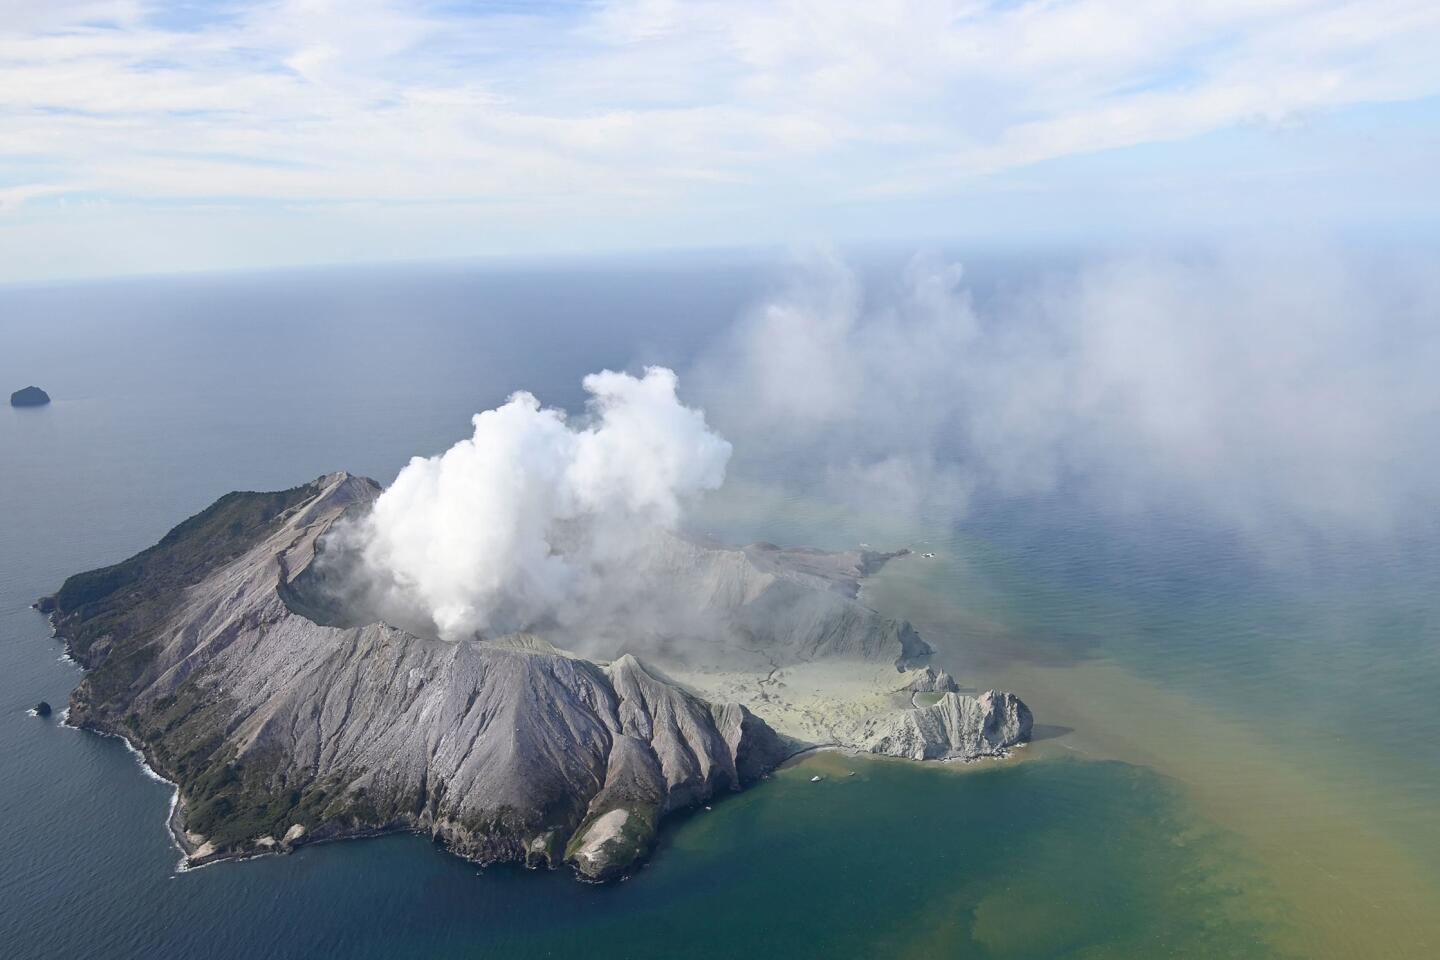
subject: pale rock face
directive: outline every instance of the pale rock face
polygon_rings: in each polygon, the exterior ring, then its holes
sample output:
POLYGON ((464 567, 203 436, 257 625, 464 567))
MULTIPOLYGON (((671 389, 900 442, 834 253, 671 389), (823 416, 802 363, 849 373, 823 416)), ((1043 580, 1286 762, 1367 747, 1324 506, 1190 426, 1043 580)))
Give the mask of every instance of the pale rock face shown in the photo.
POLYGON ((935 705, 899 712, 872 722, 862 747, 872 753, 918 760, 951 759, 974 759, 986 756, 1004 756, 1008 749, 1029 739, 1033 722, 1031 712, 1015 695, 991 690, 977 698, 946 692, 935 705))
POLYGON ((593 878, 603 875, 613 857, 610 851, 623 842, 623 832, 630 818, 629 812, 621 807, 609 811, 594 820, 578 838, 578 845, 573 855, 573 860, 583 875, 593 878))
POLYGON ((912 678, 904 689, 914 693, 932 693, 959 692, 959 687, 955 679, 942 669, 937 671, 934 667, 927 666, 915 672, 912 678))

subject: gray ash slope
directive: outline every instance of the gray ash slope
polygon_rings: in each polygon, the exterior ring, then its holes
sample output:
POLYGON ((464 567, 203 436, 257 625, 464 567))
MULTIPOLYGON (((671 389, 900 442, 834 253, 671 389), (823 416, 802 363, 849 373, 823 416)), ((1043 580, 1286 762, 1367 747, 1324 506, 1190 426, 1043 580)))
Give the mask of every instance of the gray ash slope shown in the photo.
MULTIPOLYGON (((650 851, 662 816, 755 781, 797 748, 739 703, 708 703, 628 653, 606 663, 579 658, 530 635, 446 643, 379 622, 345 625, 318 624, 296 600, 313 570, 322 538, 347 511, 361 510, 381 492, 373 481, 340 473, 285 492, 229 494, 126 562, 73 577, 40 604, 87 673, 71 697, 71 724, 127 737, 179 791, 172 827, 191 863, 291 848, 297 843, 398 830, 424 831, 460 855, 485 863, 572 864, 587 879, 608 879, 623 874, 650 851)), ((905 665, 931 651, 907 624, 885 618, 852 599, 854 582, 885 556, 803 553, 804 564, 786 564, 786 552, 762 544, 744 551, 711 549, 668 537, 658 547, 657 564, 680 573, 679 601, 725 613, 748 650, 758 643, 771 663, 837 655, 905 665)))

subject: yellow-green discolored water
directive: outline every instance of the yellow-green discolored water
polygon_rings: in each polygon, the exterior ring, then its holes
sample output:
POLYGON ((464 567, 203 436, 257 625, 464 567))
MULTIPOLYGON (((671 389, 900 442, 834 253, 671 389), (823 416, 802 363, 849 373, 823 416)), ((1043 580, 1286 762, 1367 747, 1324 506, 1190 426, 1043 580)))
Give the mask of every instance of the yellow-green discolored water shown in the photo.
MULTIPOLYGON (((1336 693, 1333 713, 1360 705, 1353 727, 1309 727, 1284 714, 1309 673, 1330 674, 1323 648, 1312 651, 1318 662, 1294 662, 1266 676, 1246 676, 1243 695, 1227 684, 1227 669, 1255 669, 1255 660, 1236 654, 1226 644, 1254 642, 1232 619, 1198 626, 1213 665, 1200 683, 1167 682, 1163 648, 1158 665, 1128 662, 1126 650, 1110 651, 1102 635, 1079 657, 1058 656, 1043 643, 1028 647, 1026 630, 1041 630, 1034 615, 976 610, 975 601, 999 602, 974 580, 963 539, 926 564, 895 564, 871 584, 866 598, 881 609, 910 616, 968 681, 1020 692, 1034 710, 1042 739, 1029 749, 1035 759, 1067 755, 1093 761, 1118 760, 1156 772, 1176 783, 1187 806, 1216 829, 1231 833, 1246 862, 1233 881, 1239 891, 1251 884, 1266 903, 1261 934, 1274 951, 1306 957, 1429 957, 1440 949, 1440 830, 1423 776, 1428 744, 1398 745, 1399 760, 1381 753, 1379 747, 1398 748, 1385 738, 1415 736, 1405 713, 1436 709, 1422 699, 1401 700, 1404 689, 1371 686, 1356 677, 1353 689, 1336 693), (1278 688, 1273 699, 1265 696, 1266 683, 1278 688)), ((1046 619, 1084 631, 1085 595, 1047 598, 1062 607, 1045 612, 1046 619)), ((1148 639, 1161 646, 1167 638, 1160 633, 1148 639)))
MULTIPOLYGON (((1351 568, 1371 556, 1341 557, 1329 575, 1231 547, 1222 566, 1211 566, 1213 545, 1121 523, 1114 542, 1105 517, 1083 513, 1083 533, 1074 533, 1075 515, 1017 521, 1001 516, 946 527, 876 514, 856 520, 831 503, 758 486, 714 507, 747 533, 780 526, 795 536, 831 536, 828 546, 911 546, 917 553, 892 563, 866 585, 864 599, 881 610, 913 621, 962 684, 1017 691, 1036 713, 1036 742, 1016 756, 1024 764, 1122 762, 1173 787, 1171 814, 1187 824, 1170 841, 1197 857, 1190 867, 1238 897, 1206 918, 1211 929, 1246 929, 1261 955, 1344 958, 1361 956, 1430 957, 1440 952, 1440 817, 1436 816, 1440 670, 1433 552, 1412 544, 1386 545, 1368 580, 1351 568)), ((1033 888, 1026 930, 1064 922, 1072 900, 1033 888)), ((1097 865, 1078 860, 1070 867, 1081 884, 1091 881, 1097 865)), ((1084 956, 1142 956, 1115 943, 1084 956)), ((1206 955, 1182 937, 1172 942, 1173 955, 1206 955)), ((976 919, 999 917, 999 907, 976 907, 976 919)), ((965 768, 989 776, 992 764, 965 768)), ((1176 882, 1157 870, 1154 884, 1176 882)))

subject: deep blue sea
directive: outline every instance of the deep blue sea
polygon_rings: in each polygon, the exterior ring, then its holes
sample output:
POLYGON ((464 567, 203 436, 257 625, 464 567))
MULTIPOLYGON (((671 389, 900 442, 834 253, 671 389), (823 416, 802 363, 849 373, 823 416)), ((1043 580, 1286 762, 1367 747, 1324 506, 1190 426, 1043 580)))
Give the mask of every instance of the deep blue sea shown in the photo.
MULTIPOLYGON (((1431 516, 1386 543, 1332 544, 1301 568, 1280 564, 1193 517, 1112 517, 1063 496, 979 503, 959 521, 890 531, 896 541, 931 543, 937 562, 892 565, 868 590, 870 603, 914 620, 968 683, 1016 690, 1036 712, 1038 740, 1013 761, 953 769, 821 755, 667 827, 653 861, 626 882, 602 889, 578 884, 564 871, 480 870, 413 836, 304 847, 299 853, 180 873, 164 825, 171 789, 147 776, 125 745, 27 714, 41 698, 61 708, 79 676, 30 604, 71 574, 126 558, 230 489, 282 489, 339 468, 389 481, 411 455, 436 453, 469 432, 468 417, 523 387, 550 404, 578 409, 585 372, 663 362, 682 371, 776 279, 765 258, 497 266, 445 265, 114 281, 0 289, 0 389, 39 384, 54 400, 39 410, 0 409, 0 957, 44 958, 957 957, 1440 957, 1440 535, 1431 516), (809 782, 814 770, 857 773, 809 782)), ((733 489, 709 507, 705 520, 731 536, 840 545, 874 534, 862 518, 837 517, 802 481, 790 486, 749 462, 738 447, 733 489)), ((1028 268, 999 260, 971 270, 978 291, 1028 268)))

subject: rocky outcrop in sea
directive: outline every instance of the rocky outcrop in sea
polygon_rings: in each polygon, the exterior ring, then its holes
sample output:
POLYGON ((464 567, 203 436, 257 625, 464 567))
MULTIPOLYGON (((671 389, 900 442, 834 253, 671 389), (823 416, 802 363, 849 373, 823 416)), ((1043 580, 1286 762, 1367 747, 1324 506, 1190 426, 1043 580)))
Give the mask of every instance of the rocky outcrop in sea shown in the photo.
POLYGON ((913 693, 936 693, 959 692, 959 687, 954 678, 942 669, 938 670, 932 666, 927 665, 916 672, 910 682, 906 685, 905 689, 913 693))
POLYGON ((13 392, 10 396, 10 406, 15 407, 33 407, 46 405, 52 401, 49 395, 42 389, 32 385, 13 392))
POLYGON ((871 722, 863 746, 869 752, 917 760, 969 760, 990 756, 1005 756, 1010 748, 1029 740, 1033 723, 1030 709, 1013 694, 992 690, 975 698, 947 691, 934 705, 903 711, 871 722))

